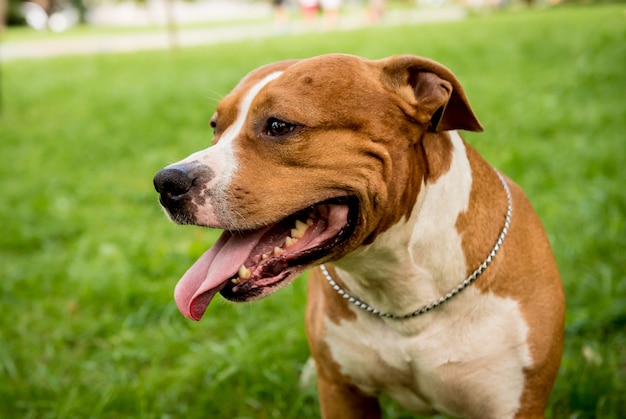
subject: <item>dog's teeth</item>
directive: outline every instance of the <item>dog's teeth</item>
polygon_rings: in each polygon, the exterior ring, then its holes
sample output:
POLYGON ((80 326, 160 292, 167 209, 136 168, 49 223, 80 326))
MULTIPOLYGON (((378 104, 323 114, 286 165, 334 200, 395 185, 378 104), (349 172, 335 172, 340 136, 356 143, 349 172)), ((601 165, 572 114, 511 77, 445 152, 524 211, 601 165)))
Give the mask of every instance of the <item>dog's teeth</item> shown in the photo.
POLYGON ((279 256, 283 251, 283 249, 279 247, 275 247, 273 251, 273 255, 275 256, 279 256))
POLYGON ((238 272, 238 277, 240 280, 244 280, 244 281, 250 278, 251 274, 251 270, 242 265, 239 269, 238 272))
POLYGON ((269 258, 269 254, 265 253, 263 255, 262 253, 261 259, 264 260, 265 260, 269 258))
POLYGON ((237 285, 242 281, 237 277, 231 279, 231 283, 235 284, 236 285, 237 285))
POLYGON ((306 223, 299 220, 296 220, 295 224, 295 228, 291 228, 291 237, 294 238, 299 238, 303 237, 308 227, 306 223))
POLYGON ((307 226, 312 226, 314 224, 314 220, 313 219, 309 217, 310 218, 307 218, 306 222, 307 226))
POLYGON ((293 238, 288 236, 285 240, 285 247, 289 247, 294 245, 297 241, 297 238, 293 238))

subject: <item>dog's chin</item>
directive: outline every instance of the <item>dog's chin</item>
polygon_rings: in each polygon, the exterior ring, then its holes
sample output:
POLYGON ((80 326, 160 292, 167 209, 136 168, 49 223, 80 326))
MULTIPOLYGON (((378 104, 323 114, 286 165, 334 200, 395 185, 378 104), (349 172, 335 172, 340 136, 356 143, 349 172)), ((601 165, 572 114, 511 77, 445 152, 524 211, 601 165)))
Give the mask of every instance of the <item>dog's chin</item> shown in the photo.
POLYGON ((197 320, 202 316, 213 297, 218 292, 229 301, 242 302, 258 300, 289 284, 303 271, 311 266, 341 257, 345 252, 357 226, 359 214, 359 203, 356 197, 344 196, 330 199, 302 209, 272 225, 257 230, 235 231, 224 231, 218 240, 188 271, 179 282, 175 294, 177 303, 182 314, 197 320))
POLYGON ((220 290, 220 294, 226 299, 233 302, 249 302, 259 300, 290 284, 307 267, 295 267, 293 268, 288 268, 275 277, 260 279, 251 279, 235 284, 233 281, 239 282, 235 278, 225 283, 224 287, 220 290))

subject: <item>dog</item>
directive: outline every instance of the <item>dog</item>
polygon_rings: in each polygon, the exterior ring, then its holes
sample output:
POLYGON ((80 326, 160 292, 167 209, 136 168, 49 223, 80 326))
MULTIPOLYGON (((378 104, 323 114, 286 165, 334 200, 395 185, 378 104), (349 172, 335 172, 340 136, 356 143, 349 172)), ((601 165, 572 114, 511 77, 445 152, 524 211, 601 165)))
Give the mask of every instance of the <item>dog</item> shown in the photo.
POLYGON ((316 368, 321 411, 324 418, 378 418, 382 414, 377 397, 384 392, 410 412, 472 418, 542 418, 562 355, 565 300, 560 276, 542 224, 521 189, 484 160, 457 132, 484 130, 471 108, 461 84, 449 69, 429 59, 407 55, 372 61, 350 55, 332 54, 307 59, 278 62, 253 70, 219 103, 210 124, 214 131, 213 145, 159 171, 153 179, 162 206, 173 222, 225 230, 215 244, 185 273, 175 288, 175 300, 182 314, 198 321, 217 292, 236 303, 260 299, 287 285, 310 267, 305 329, 316 368))

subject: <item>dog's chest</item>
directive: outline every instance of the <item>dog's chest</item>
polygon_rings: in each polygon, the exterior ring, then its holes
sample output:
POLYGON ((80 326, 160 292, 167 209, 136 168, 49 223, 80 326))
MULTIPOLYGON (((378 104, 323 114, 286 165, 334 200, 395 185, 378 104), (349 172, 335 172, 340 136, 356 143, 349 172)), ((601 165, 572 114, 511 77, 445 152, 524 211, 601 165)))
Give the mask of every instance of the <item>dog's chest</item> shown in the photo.
POLYGON ((524 385, 523 368, 532 364, 526 340, 527 326, 515 301, 469 289, 445 310, 436 310, 423 317, 407 321, 402 325, 394 325, 355 308, 356 320, 336 323, 327 318, 325 322, 326 342, 336 363, 340 366, 342 374, 346 376, 363 391, 369 394, 386 393, 411 412, 424 414, 439 412, 453 416, 511 417, 518 408, 524 385), (484 299, 479 305, 469 309, 469 302, 478 298, 484 299), (468 412, 470 408, 477 411, 468 412))

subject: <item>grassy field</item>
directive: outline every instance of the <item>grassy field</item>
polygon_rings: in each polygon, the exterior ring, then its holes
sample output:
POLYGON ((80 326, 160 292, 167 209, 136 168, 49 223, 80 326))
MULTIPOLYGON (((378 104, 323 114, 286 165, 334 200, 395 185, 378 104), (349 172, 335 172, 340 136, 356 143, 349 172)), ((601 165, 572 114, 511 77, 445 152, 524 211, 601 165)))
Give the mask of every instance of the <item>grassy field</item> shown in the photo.
MULTIPOLYGON (((547 414, 555 418, 619 418, 626 412, 626 160, 624 137, 626 130, 626 6, 614 5, 474 16, 461 22, 278 38, 179 51, 60 58, 43 61, 18 61, 3 64, 4 107, 0 122, 0 418, 318 418, 315 388, 299 388, 299 374, 308 354, 303 325, 305 279, 261 302, 239 306, 217 299, 199 324, 185 319, 177 311, 171 294, 178 278, 216 237, 216 232, 170 224, 159 209, 151 178, 158 169, 208 144, 211 136, 207 124, 216 103, 247 71, 274 60, 343 51, 375 59, 400 52, 424 55, 445 63, 459 76, 486 131, 465 137, 496 166, 523 185, 548 230, 565 283, 568 301, 565 355, 547 414)), ((386 400, 386 418, 410 417, 395 405, 386 400)))

